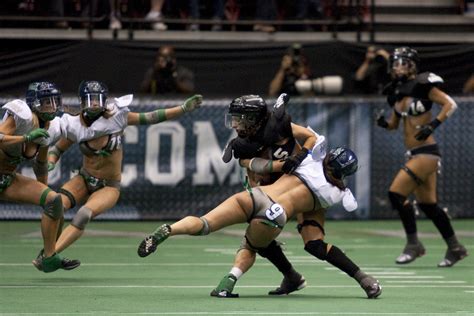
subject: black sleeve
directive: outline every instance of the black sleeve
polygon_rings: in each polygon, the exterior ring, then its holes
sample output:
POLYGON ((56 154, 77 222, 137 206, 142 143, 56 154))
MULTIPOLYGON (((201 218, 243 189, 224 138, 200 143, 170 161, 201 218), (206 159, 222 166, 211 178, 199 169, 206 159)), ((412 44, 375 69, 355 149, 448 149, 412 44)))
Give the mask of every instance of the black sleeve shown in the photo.
POLYGON ((222 160, 227 164, 232 158, 232 156, 237 159, 249 159, 258 156, 259 152, 262 147, 259 143, 250 141, 239 137, 236 137, 230 141, 226 146, 223 153, 222 160))

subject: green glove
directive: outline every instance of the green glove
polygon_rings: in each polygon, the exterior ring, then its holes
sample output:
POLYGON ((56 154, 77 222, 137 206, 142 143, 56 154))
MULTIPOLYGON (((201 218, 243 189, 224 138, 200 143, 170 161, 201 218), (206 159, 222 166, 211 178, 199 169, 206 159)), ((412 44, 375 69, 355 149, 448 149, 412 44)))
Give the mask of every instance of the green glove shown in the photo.
POLYGON ((190 112, 200 107, 200 106, 202 102, 202 95, 195 95, 185 100, 181 107, 184 113, 189 112, 190 112))
POLYGON ((48 162, 48 172, 52 171, 53 170, 54 170, 56 163, 48 162))
POLYGON ((99 150, 95 152, 95 154, 100 156, 103 157, 107 157, 111 156, 111 152, 110 152, 106 150, 99 150))
POLYGON ((49 133, 44 129, 40 128, 38 128, 34 130, 25 135, 23 135, 25 142, 30 142, 38 138, 42 137, 47 138, 49 137, 49 133))

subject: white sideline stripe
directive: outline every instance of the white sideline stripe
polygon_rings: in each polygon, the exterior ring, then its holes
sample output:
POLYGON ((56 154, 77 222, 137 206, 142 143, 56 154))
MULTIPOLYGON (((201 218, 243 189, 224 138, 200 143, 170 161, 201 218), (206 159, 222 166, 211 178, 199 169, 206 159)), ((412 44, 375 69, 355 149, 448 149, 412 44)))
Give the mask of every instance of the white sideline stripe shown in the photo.
MULTIPOLYGON (((381 279, 444 279, 444 276, 380 276, 381 279)), ((373 277, 377 277, 376 273, 373 277)))
POLYGON ((474 293, 474 291, 465 291, 463 292, 470 293, 474 293))
MULTIPOLYGON (((123 312, 117 313, 120 315, 429 315, 441 315, 445 316, 454 315, 468 315, 466 311, 461 311, 453 313, 439 312, 363 312, 284 312, 262 311, 258 312, 254 311, 233 311, 211 312, 208 311, 204 312, 135 312, 131 313, 123 312)), ((75 313, 67 312, 53 313, 47 312, 49 313, 0 313, 0 315, 76 315, 96 315, 96 312, 85 312, 87 313, 79 312, 75 313)))
POLYGON ((386 283, 425 283, 444 284, 464 284, 468 282, 464 281, 445 281, 427 280, 387 280, 386 283))
MULTIPOLYGON (((116 288, 159 289, 195 289, 214 288, 216 284, 212 285, 56 285, 58 284, 52 285, 42 284, 40 285, 0 285, 0 289, 6 289, 51 288, 99 288, 97 289, 106 288, 116 288)), ((388 288, 461 288, 474 289, 474 285, 398 285, 392 285, 388 288)), ((309 285, 304 288, 320 288, 324 289, 331 288, 359 288, 359 285, 309 285)), ((237 288, 265 288, 274 287, 275 284, 271 285, 241 285, 235 287, 237 288)))

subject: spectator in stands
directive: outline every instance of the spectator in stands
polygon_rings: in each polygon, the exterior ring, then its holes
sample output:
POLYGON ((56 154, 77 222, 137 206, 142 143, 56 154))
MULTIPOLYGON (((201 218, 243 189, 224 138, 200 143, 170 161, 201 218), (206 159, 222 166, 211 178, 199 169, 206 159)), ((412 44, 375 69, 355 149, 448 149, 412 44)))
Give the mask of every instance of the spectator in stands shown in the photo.
POLYGON ((275 32, 275 27, 270 24, 262 21, 271 21, 276 20, 277 14, 277 9, 276 4, 274 0, 256 0, 256 10, 255 19, 259 22, 254 25, 253 30, 263 32, 275 32))
POLYGON ((145 75, 143 82, 142 80, 140 91, 144 93, 158 94, 175 93, 190 93, 194 91, 194 76, 193 72, 184 66, 178 65, 174 47, 167 45, 159 49, 153 66, 149 68, 145 75))
POLYGON ((311 70, 307 59, 302 50, 302 46, 299 44, 293 44, 282 58, 280 66, 276 74, 270 83, 268 96, 276 96, 282 93, 286 93, 290 95, 300 95, 295 85, 296 81, 302 79, 311 79, 311 70))
POLYGON ((463 87, 463 93, 466 94, 473 94, 474 92, 474 74, 472 74, 468 80, 465 83, 463 87))
POLYGON ((388 121, 381 114, 377 119, 377 125, 388 130, 397 130, 401 121, 404 131, 404 142, 407 149, 405 164, 394 178, 388 192, 389 199, 394 210, 398 212, 404 228, 407 240, 406 244, 402 252, 396 259, 396 264, 407 264, 424 255, 426 250, 418 237, 414 207, 408 199, 410 195, 414 194, 419 208, 435 225, 447 245, 447 250, 443 259, 439 262, 438 267, 450 267, 468 255, 466 248, 458 241, 450 220, 448 216, 438 204, 437 193, 437 175, 441 160, 441 154, 433 134, 436 128, 448 119, 456 111, 457 106, 454 100, 440 89, 443 79, 435 74, 430 72, 418 73, 420 63, 417 51, 408 47, 398 47, 390 56, 390 66, 392 78, 392 82, 384 89, 389 105, 392 109, 388 121), (433 116, 431 109, 434 103, 441 105, 441 110, 433 116))
POLYGON ((390 54, 384 49, 373 46, 368 46, 363 63, 359 67, 354 76, 355 87, 358 92, 366 94, 381 94, 384 86, 390 82, 390 76, 387 70, 388 59, 390 54))
POLYGON ((155 30, 162 31, 167 30, 168 26, 164 23, 162 21, 162 8, 165 0, 150 0, 150 10, 145 17, 145 19, 149 20, 152 22, 151 26, 153 30, 155 30))
MULTIPOLYGON (((212 19, 217 22, 221 22, 224 19, 225 15, 225 7, 226 1, 224 0, 213 0, 213 15, 212 19)), ((211 28, 212 31, 221 31, 223 26, 219 23, 215 23, 211 28)))

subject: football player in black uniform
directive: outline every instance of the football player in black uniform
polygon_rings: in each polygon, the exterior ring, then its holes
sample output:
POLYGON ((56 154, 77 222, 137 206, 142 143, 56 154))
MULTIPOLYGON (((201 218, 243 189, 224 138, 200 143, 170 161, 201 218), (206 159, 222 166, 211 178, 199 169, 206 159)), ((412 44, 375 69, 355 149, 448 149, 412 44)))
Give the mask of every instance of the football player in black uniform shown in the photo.
MULTIPOLYGON (((284 173, 290 174, 296 169, 310 152, 309 148, 313 148, 316 143, 316 135, 311 129, 292 123, 290 115, 284 110, 289 98, 287 94, 281 94, 273 108, 268 109, 264 100, 259 95, 246 95, 235 99, 231 102, 226 119, 226 127, 233 128, 237 131, 238 136, 229 142, 224 151, 223 159, 227 164, 233 157, 239 160, 240 165, 247 169, 249 184, 247 189, 251 192, 250 187, 272 184, 284 173)), ((268 247, 264 248, 255 247, 246 235, 239 250, 236 255, 233 268, 221 281, 217 287, 211 292, 211 296, 224 297, 238 297, 232 291, 238 278, 250 268, 255 260, 256 253, 268 259, 284 276, 280 286, 267 294, 272 295, 285 295, 305 287, 306 282, 303 276, 294 270, 282 250, 278 242, 273 240, 268 247), (245 267, 245 271, 241 271, 241 267, 245 267)), ((377 280, 361 271, 338 247, 324 242, 324 230, 325 210, 305 212, 297 215, 298 229, 304 242, 306 251, 320 260, 325 260, 357 280, 369 298, 375 298, 381 294, 381 287, 377 280)))
POLYGON ((450 267, 468 255, 467 250, 457 239, 447 214, 438 205, 436 188, 437 174, 441 159, 441 155, 433 134, 434 130, 438 127, 455 112, 457 106, 454 100, 438 87, 444 82, 442 78, 431 72, 418 73, 419 65, 419 59, 417 51, 408 47, 395 48, 390 57, 390 68, 392 81, 384 90, 389 104, 393 111, 388 121, 381 114, 377 119, 377 125, 388 130, 396 130, 402 121, 404 132, 404 142, 407 149, 407 160, 405 164, 395 177, 391 185, 388 193, 391 204, 399 213, 407 238, 407 243, 402 253, 395 261, 399 264, 406 264, 425 254, 425 248, 418 239, 414 208, 407 198, 410 194, 414 194, 419 207, 437 228, 448 246, 444 259, 437 266, 442 267, 450 267), (441 105, 441 110, 434 119, 431 111, 433 103, 441 105))

